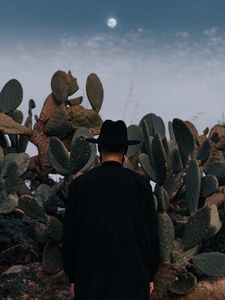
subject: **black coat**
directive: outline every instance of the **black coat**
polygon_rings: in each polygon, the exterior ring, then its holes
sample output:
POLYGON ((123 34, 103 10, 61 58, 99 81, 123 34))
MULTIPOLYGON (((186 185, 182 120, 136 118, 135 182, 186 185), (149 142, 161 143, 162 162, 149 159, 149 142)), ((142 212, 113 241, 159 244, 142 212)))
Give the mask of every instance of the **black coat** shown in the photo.
POLYGON ((70 186, 65 213, 63 247, 64 269, 71 281, 76 283, 76 300, 149 300, 149 283, 152 279, 158 265, 159 260, 157 220, 152 191, 148 180, 142 176, 128 169, 123 168, 119 163, 110 161, 76 178, 70 186))

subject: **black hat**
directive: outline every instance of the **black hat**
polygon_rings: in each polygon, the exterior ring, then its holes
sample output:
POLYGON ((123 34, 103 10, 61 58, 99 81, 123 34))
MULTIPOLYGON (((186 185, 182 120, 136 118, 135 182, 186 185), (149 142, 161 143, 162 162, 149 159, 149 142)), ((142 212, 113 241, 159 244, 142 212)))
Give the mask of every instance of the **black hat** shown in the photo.
POLYGON ((132 145, 140 143, 140 141, 138 140, 128 140, 127 133, 127 128, 125 123, 121 120, 115 121, 115 122, 111 120, 107 120, 103 122, 100 132, 99 136, 97 139, 91 138, 87 138, 86 140, 92 143, 102 144, 121 145, 132 145))

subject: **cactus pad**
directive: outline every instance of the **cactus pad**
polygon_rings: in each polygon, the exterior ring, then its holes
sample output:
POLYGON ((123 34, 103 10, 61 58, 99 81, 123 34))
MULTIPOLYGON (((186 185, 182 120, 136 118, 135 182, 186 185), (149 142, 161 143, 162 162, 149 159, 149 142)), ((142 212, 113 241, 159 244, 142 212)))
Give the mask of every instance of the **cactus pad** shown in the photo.
MULTIPOLYGON (((143 131, 144 133, 144 127, 148 128, 147 129, 147 134, 149 137, 149 135, 153 137, 155 134, 153 126, 153 118, 157 117, 156 116, 155 114, 151 113, 147 114, 141 119, 141 120, 139 124, 140 127, 143 131)), ((145 135, 144 138, 145 140, 145 135)))
MULTIPOLYGON (((97 146, 93 143, 90 144, 91 152, 90 157, 88 161, 80 171, 83 172, 87 171, 93 164, 95 161, 97 153, 96 147, 97 146)), ((72 144, 74 140, 79 137, 89 138, 93 138, 93 136, 90 131, 89 129, 83 127, 79 127, 81 128, 77 129, 73 137, 72 142, 72 144)))
POLYGON ((71 145, 70 162, 70 170, 72 174, 76 174, 77 172, 83 168, 88 161, 90 157, 91 152, 91 148, 89 143, 84 139, 83 139, 80 137, 79 137, 75 139, 71 145))
POLYGON ((81 127, 85 127, 89 129, 96 128, 100 128, 102 124, 102 120, 98 113, 95 110, 91 109, 90 110, 86 109, 79 105, 75 106, 72 106, 68 108, 69 113, 72 125, 72 128, 75 130, 81 127))
POLYGON ((217 161, 214 162, 205 168, 205 173, 208 175, 213 175, 218 179, 219 185, 225 185, 225 162, 217 161))
POLYGON ((86 90, 89 101, 93 109, 98 113, 100 110, 102 105, 104 94, 104 92, 102 84, 98 76, 94 73, 93 73, 88 76, 86 84, 86 90))
POLYGON ((224 151, 225 151, 225 138, 221 138, 216 144, 215 146, 217 150, 224 151))
POLYGON ((216 177, 212 175, 207 175, 209 176, 202 177, 201 181, 201 185, 200 196, 206 198, 210 196, 214 193, 216 192, 218 185, 218 181, 216 177))
POLYGON ((72 99, 69 100, 69 105, 73 106, 80 105, 82 103, 83 99, 82 95, 81 97, 79 97, 72 99))
POLYGON ((46 231, 47 238, 51 239, 52 241, 59 242, 61 241, 63 232, 63 226, 61 222, 57 218, 53 216, 49 216, 48 221, 48 223, 46 231))
POLYGON ((69 154, 66 148, 62 142, 56 137, 51 137, 50 140, 49 144, 48 159, 50 164, 59 174, 66 175, 70 174, 70 161, 69 154))
POLYGON ((24 196, 19 197, 18 206, 24 213, 27 216, 32 219, 46 219, 46 215, 43 206, 37 203, 34 197, 26 195, 22 195, 24 196))
POLYGON ((165 138, 165 126, 163 121, 161 117, 159 116, 157 116, 153 118, 153 122, 154 134, 158 134, 161 138, 161 139, 165 138))
POLYGON ((17 110, 15 110, 10 113, 9 114, 10 117, 16 122, 20 124, 23 122, 23 114, 21 110, 15 109, 17 110))
POLYGON ((148 126, 147 120, 143 120, 143 122, 139 125, 142 131, 143 135, 144 142, 143 145, 143 152, 147 154, 150 158, 152 155, 152 142, 153 138, 150 134, 150 130, 148 126))
POLYGON ((21 104, 23 96, 23 90, 21 85, 19 81, 15 79, 12 79, 8 81, 3 88, 0 94, 0 111, 6 113, 12 112, 14 110, 21 104))
POLYGON ((158 212, 163 213, 167 212, 167 211, 169 204, 169 197, 166 191, 163 186, 161 186, 154 192, 157 198, 157 202, 158 212))
POLYGON ((0 214, 7 214, 13 211, 14 211, 18 204, 18 199, 17 194, 9 194, 7 198, 8 199, 5 199, 1 197, 0 202, 0 214))
POLYGON ((151 180, 155 182, 156 180, 155 170, 154 169, 150 161, 150 159, 148 155, 144 153, 141 153, 139 156, 139 161, 141 165, 141 166, 146 174, 151 180))
POLYGON ((32 130, 16 122, 9 116, 5 114, 0 112, 0 130, 2 133, 9 134, 16 134, 14 135, 20 134, 24 135, 31 136, 32 132, 32 130))
POLYGON ((211 277, 218 277, 225 276, 225 255, 221 253, 215 252, 210 252, 206 253, 202 253, 193 257, 192 261, 193 265, 199 269, 202 272, 207 275, 211 277))
POLYGON ((201 147, 198 152, 197 159, 201 161, 201 164, 203 164, 208 160, 210 153, 211 149, 211 145, 209 140, 207 138, 203 143, 201 147))
POLYGON ((69 71, 68 75, 66 72, 59 70, 56 72, 55 72, 51 80, 51 84, 52 92, 55 98, 58 102, 65 102, 68 100, 68 96, 73 94, 74 92, 78 90, 78 86, 76 80, 69 71))
POLYGON ((2 172, 2 176, 5 176, 7 169, 11 163, 15 163, 17 166, 18 172, 18 176, 19 176, 23 175, 26 171, 29 165, 30 159, 28 154, 24 153, 18 153, 20 154, 14 153, 8 153, 4 158, 2 169, 1 174, 2 172))
POLYGON ((128 150, 126 154, 126 157, 129 158, 136 154, 140 149, 142 145, 143 137, 142 131, 141 130, 139 126, 135 125, 130 125, 127 130, 128 134, 128 139, 133 140, 138 140, 142 143, 134 145, 132 145, 128 146, 128 150))
POLYGON ((195 138, 192 133, 188 126, 182 120, 178 119, 175 118, 173 121, 173 129, 177 144, 178 144, 182 162, 185 167, 189 159, 189 157, 194 158, 195 156, 195 138))
POLYGON ((176 141, 176 140, 173 129, 173 123, 170 121, 169 120, 168 126, 170 138, 171 140, 176 141))
POLYGON ((183 236, 183 245, 184 249, 189 249, 196 245, 202 241, 205 240, 214 235, 219 231, 221 227, 221 223, 218 212, 217 208, 214 204, 210 207, 207 206, 202 208, 196 213, 192 216, 190 218, 187 224, 186 224, 183 236))
POLYGON ((153 138, 152 145, 152 149, 153 163, 155 168, 156 176, 156 181, 158 185, 162 185, 164 182, 166 178, 166 156, 164 148, 162 142, 161 138, 157 135, 153 138))
POLYGON ((174 282, 172 284, 169 288, 170 292, 171 292, 178 295, 185 295, 192 291, 195 287, 197 283, 197 280, 195 276, 191 273, 185 270, 181 270, 177 275, 178 279, 174 282))
POLYGON ((200 194, 201 177, 200 170, 198 164, 196 160, 191 160, 188 167, 187 174, 185 180, 186 187, 185 190, 185 198, 188 209, 190 213, 191 214, 195 213, 198 209, 199 198, 200 194))
POLYGON ((45 272, 50 275, 56 274, 60 271, 61 271, 63 267, 62 254, 61 250, 60 249, 57 244, 51 241, 48 241, 45 246, 42 259, 43 267, 44 272, 45 272))
POLYGON ((65 104, 63 102, 56 110, 54 114, 49 120, 46 125, 44 130, 48 135, 57 136, 63 136, 73 131, 72 125, 69 113, 67 108, 65 104))
POLYGON ((158 213, 158 225, 160 252, 161 261, 164 262, 169 262, 171 258, 171 252, 173 249, 174 242, 175 236, 174 227, 172 222, 170 218, 167 213, 158 213))

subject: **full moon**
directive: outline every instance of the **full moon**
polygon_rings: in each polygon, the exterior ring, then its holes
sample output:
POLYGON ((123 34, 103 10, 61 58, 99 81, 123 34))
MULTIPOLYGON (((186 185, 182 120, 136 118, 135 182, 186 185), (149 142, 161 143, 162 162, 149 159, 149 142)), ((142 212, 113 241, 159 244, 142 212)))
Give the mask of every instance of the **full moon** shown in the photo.
POLYGON ((107 26, 111 28, 115 28, 117 25, 117 20, 114 18, 109 18, 107 21, 107 26))

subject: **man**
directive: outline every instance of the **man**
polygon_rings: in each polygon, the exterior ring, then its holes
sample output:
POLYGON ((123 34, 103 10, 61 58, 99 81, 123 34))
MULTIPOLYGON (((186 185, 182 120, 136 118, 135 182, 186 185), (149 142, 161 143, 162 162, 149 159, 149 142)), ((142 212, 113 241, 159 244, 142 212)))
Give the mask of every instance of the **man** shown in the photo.
POLYGON ((100 155, 101 166, 89 171, 75 179, 70 186, 68 196, 64 224, 64 236, 63 245, 64 269, 75 288, 75 300, 146 300, 150 298, 149 291, 149 285, 157 268, 159 260, 157 220, 152 191, 148 179, 122 166, 128 145, 138 144, 137 140, 128 140, 125 122, 108 120, 103 123, 98 139, 86 139, 90 142, 97 143, 100 155))

